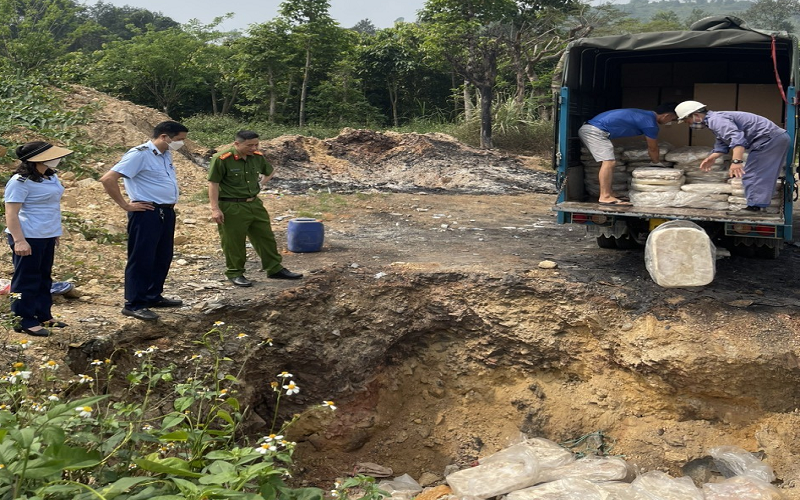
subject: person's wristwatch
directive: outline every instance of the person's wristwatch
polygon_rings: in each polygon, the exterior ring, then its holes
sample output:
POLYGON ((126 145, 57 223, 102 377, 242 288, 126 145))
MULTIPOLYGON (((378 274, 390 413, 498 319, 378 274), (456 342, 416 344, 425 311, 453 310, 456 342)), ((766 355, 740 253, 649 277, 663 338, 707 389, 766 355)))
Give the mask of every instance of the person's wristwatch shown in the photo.
POLYGON ((744 163, 744 161, 740 159, 734 159, 730 161, 732 162, 730 163, 735 164, 740 164, 744 163))

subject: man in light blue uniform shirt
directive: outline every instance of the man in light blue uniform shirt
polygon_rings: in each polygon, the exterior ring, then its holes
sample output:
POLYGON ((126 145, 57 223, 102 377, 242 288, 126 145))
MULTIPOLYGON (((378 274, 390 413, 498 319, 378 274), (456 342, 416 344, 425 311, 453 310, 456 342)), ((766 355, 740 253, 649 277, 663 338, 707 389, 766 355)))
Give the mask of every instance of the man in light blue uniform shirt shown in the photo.
POLYGON ((166 298, 162 295, 165 281, 172 261, 173 253, 175 218, 174 206, 178 200, 179 190, 171 151, 181 148, 189 130, 181 124, 173 121, 165 121, 155 126, 151 140, 126 152, 122 159, 100 179, 108 195, 123 209, 128 213, 128 259, 125 272, 125 305, 121 314, 149 322, 159 318, 149 307, 180 307, 183 301, 166 298), (122 178, 130 202, 121 193, 118 180, 122 178))

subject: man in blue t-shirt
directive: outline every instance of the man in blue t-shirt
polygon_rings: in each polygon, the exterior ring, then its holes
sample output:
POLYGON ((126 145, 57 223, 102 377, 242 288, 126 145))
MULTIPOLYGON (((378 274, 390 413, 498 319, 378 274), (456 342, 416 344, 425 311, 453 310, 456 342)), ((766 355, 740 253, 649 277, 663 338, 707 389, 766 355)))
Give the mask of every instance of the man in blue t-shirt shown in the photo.
POLYGON ((599 177, 600 192, 598 202, 602 204, 617 205, 630 205, 630 203, 622 200, 615 196, 612 187, 613 173, 616 162, 614 154, 614 147, 610 139, 645 135, 649 155, 653 164, 660 164, 658 143, 657 138, 660 126, 678 119, 675 110, 676 103, 665 103, 660 105, 653 111, 638 109, 620 109, 603 112, 590 120, 579 129, 579 137, 596 161, 601 162, 599 177))

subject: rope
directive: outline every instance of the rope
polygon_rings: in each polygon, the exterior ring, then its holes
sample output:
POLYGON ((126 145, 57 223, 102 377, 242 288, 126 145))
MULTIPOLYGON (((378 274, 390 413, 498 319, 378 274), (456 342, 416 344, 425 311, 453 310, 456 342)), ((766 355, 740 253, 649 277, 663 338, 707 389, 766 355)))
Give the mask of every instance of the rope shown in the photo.
POLYGON ((583 435, 575 439, 565 441, 560 443, 560 445, 571 450, 580 458, 589 455, 605 456, 609 455, 615 444, 615 440, 607 436, 601 431, 597 431, 583 435), (580 445, 585 445, 580 452, 575 449, 582 446, 580 445))
POLYGON ((788 101, 782 85, 782 82, 779 75, 777 63, 776 40, 775 36, 771 34, 771 53, 773 65, 776 81, 784 103, 788 104, 788 101))

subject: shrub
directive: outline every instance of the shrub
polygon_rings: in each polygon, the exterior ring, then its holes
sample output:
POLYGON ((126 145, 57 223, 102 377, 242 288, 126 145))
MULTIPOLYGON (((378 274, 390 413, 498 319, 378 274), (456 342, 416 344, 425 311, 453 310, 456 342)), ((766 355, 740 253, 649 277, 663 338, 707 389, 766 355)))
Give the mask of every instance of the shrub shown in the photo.
MULTIPOLYGON (((219 322, 197 342, 199 352, 186 360, 191 376, 175 381, 175 365, 158 368, 153 360, 158 350, 155 346, 133 352, 140 365, 125 376, 128 388, 119 398, 104 393, 117 375, 117 366, 109 359, 91 362, 92 375, 82 374, 64 383, 58 378, 58 364, 51 359, 34 368, 25 350, 32 342, 24 340, 17 343, 19 358, 0 380, 0 498, 97 499, 189 499, 214 498, 322 500, 322 490, 315 488, 292 489, 284 485, 295 444, 282 438, 289 421, 276 428, 279 401, 300 391, 290 374, 282 372, 270 386, 276 395, 275 420, 270 434, 253 443, 238 433, 247 411, 236 398, 237 376, 229 372, 237 365, 232 359, 216 355, 224 342, 243 342, 242 350, 250 348, 246 334, 233 335, 219 322), (153 401, 166 386, 174 391, 169 413, 155 416, 154 406, 164 406, 166 400, 153 401)), ((317 408, 335 410, 334 402, 326 401, 317 408)))

